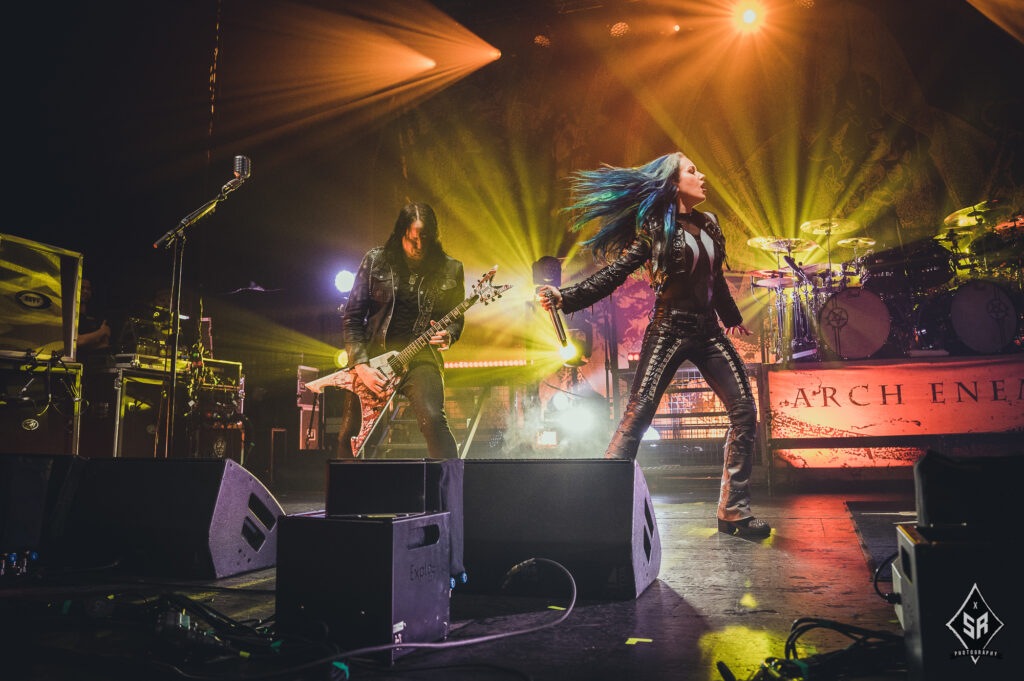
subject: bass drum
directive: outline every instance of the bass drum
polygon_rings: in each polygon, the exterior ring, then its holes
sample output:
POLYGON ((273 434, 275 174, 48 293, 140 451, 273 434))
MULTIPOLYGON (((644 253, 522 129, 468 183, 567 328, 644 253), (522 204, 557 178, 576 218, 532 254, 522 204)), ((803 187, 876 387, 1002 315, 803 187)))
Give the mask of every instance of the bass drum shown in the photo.
POLYGON ((922 317, 922 325, 932 336, 940 338, 948 351, 954 354, 997 354, 1003 352, 1018 338, 1021 322, 1021 310, 1009 293, 1001 286, 990 281, 980 280, 970 280, 929 302, 922 317))
POLYGON ((818 314, 818 327, 822 342, 840 359, 861 359, 871 357, 882 348, 889 336, 892 324, 889 309, 879 296, 863 288, 849 288, 832 295, 822 306, 818 314))

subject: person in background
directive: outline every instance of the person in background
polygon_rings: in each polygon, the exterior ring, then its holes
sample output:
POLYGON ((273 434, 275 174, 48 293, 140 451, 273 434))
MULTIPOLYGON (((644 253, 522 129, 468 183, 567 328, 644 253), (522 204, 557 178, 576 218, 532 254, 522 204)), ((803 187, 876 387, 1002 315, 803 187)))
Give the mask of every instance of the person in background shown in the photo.
POLYGON ((111 354, 111 329, 107 319, 101 315, 96 315, 92 305, 93 297, 93 289, 91 281, 87 278, 83 278, 81 284, 78 328, 76 346, 76 360, 84 365, 86 369, 93 368, 98 365, 104 367, 111 354))
POLYGON ((750 505, 750 481, 756 432, 756 406, 744 365, 727 334, 749 334, 723 275, 727 245, 715 214, 695 210, 706 198, 705 176, 684 153, 674 152, 637 167, 627 168, 607 166, 574 174, 572 185, 575 201, 567 210, 576 211, 573 226, 576 230, 593 221, 601 223, 598 233, 584 243, 610 263, 577 284, 561 289, 546 284, 537 289, 544 309, 559 308, 569 313, 585 308, 610 294, 633 272, 644 266, 656 296, 624 414, 605 454, 606 458, 635 460, 642 437, 650 426, 663 395, 683 361, 691 361, 726 408, 730 424, 724 447, 724 463, 717 514, 719 532, 759 538, 770 535, 770 523, 753 515, 750 505))

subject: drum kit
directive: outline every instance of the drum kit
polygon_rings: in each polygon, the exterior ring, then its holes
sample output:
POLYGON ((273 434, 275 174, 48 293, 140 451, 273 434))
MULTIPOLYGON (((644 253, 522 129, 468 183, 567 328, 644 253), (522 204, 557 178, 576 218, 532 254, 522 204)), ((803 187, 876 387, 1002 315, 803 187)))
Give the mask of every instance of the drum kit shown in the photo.
POLYGON ((805 264, 799 260, 822 248, 809 238, 753 237, 746 243, 776 256, 777 268, 749 272, 752 290, 767 289, 772 297, 767 339, 778 362, 836 359, 851 360, 882 356, 903 357, 958 354, 996 354, 1021 349, 1024 326, 1024 213, 1005 210, 996 201, 984 201, 947 215, 935 237, 888 250, 874 251, 875 239, 854 235, 860 228, 855 221, 829 218, 802 223, 800 233, 825 237, 826 262, 805 264), (833 245, 849 256, 834 264, 832 237, 843 236, 833 245))

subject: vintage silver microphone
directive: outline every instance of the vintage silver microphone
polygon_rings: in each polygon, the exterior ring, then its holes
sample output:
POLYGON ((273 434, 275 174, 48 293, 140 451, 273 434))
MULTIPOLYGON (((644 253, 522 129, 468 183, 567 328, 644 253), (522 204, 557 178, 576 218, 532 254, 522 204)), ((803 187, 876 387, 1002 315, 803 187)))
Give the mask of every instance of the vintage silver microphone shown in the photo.
POLYGON ((226 195, 238 188, 251 176, 251 162, 249 158, 243 155, 236 155, 234 158, 234 178, 230 180, 223 186, 221 194, 226 195))

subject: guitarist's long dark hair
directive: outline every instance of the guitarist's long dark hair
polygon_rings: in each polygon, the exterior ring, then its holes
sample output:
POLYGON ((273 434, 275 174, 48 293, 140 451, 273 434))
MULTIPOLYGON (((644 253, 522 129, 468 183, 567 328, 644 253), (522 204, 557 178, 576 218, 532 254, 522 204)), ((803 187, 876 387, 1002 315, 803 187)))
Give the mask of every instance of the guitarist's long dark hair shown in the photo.
POLYGON ((408 203, 400 210, 392 232, 384 246, 385 253, 392 264, 404 268, 405 262, 402 240, 411 224, 417 221, 421 221, 423 225, 421 236, 425 244, 425 255, 424 262, 426 271, 435 271, 444 261, 446 254, 441 243, 437 218, 433 208, 428 203, 408 203))

